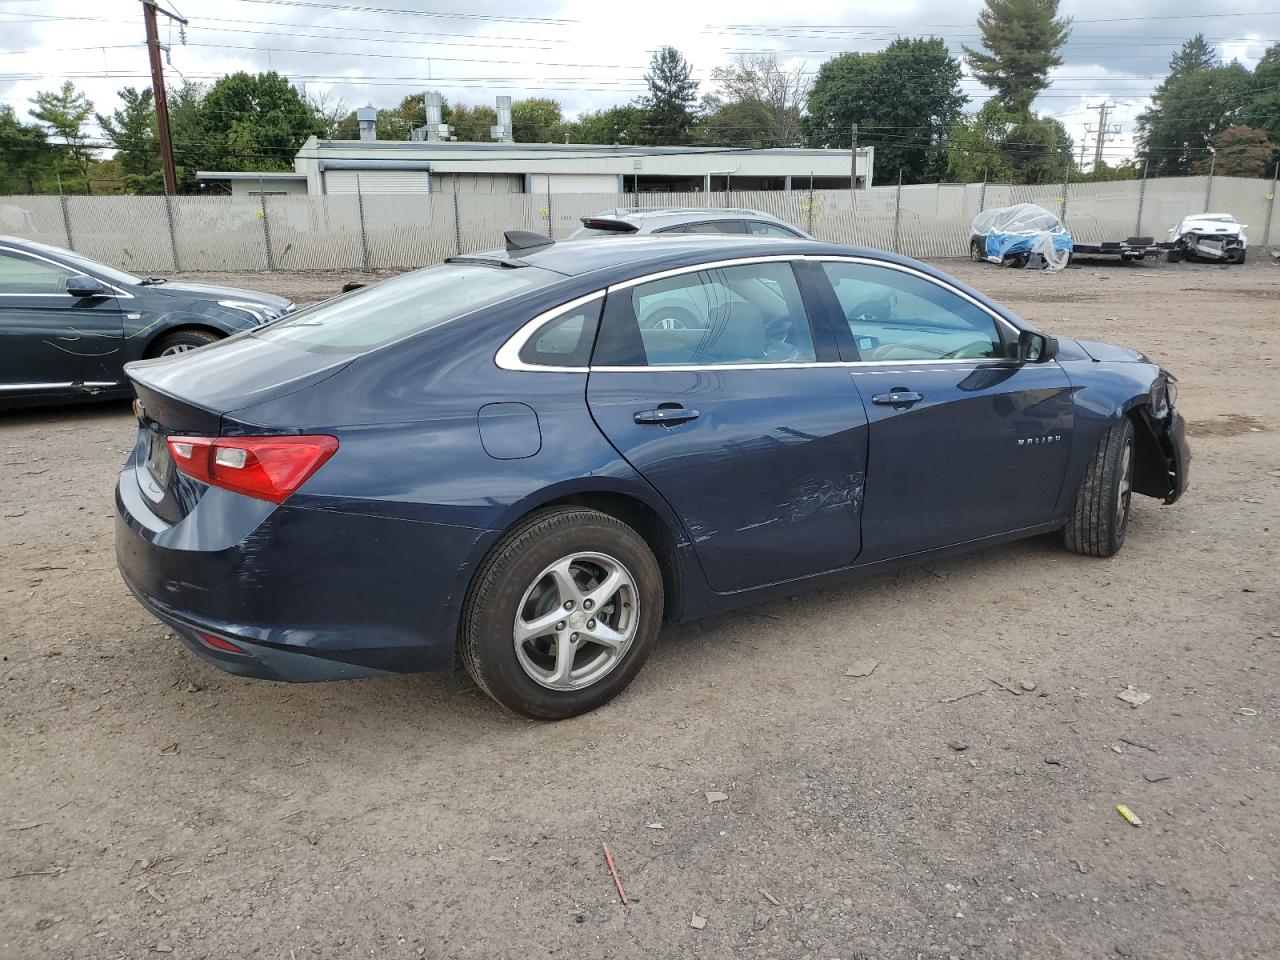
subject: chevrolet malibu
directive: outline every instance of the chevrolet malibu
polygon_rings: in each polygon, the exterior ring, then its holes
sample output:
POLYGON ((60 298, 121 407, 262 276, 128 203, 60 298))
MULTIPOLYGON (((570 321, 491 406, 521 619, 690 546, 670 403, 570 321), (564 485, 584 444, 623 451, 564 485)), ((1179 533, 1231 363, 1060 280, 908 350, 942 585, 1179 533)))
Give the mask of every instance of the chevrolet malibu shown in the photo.
POLYGON ((1173 503, 1186 487, 1189 455, 1173 377, 1143 355, 1117 345, 1055 338, 931 266, 879 251, 785 239, 680 236, 555 243, 512 232, 503 251, 461 257, 328 301, 186 355, 135 362, 126 368, 136 390, 137 443, 116 487, 118 563, 130 590, 196 654, 236 675, 302 682, 463 667, 494 700, 530 718, 561 719, 598 707, 626 688, 650 654, 661 626, 947 554, 1057 530, 1071 551, 1106 558, 1122 548, 1134 493, 1173 503), (654 322, 680 309, 679 325, 654 322))

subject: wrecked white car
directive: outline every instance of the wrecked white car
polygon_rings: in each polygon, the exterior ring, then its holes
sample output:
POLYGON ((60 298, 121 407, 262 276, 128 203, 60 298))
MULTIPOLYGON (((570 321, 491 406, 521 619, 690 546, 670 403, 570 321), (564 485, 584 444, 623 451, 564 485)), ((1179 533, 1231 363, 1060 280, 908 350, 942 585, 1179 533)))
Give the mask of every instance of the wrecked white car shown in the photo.
POLYGON ((1198 259, 1237 264, 1245 262, 1247 246, 1246 225, 1239 223, 1233 215, 1228 214, 1206 213, 1184 217, 1169 232, 1169 242, 1161 245, 1168 251, 1166 255, 1169 262, 1198 259))

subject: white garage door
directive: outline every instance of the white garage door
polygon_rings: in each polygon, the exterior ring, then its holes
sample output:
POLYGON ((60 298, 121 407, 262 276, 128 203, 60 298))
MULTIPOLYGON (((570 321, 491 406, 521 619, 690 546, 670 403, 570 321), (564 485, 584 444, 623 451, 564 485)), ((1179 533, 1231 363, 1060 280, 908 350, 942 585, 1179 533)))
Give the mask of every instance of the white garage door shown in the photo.
POLYGON ((424 194, 430 192, 430 175, 428 171, 390 170, 327 170, 323 173, 326 193, 333 195, 364 193, 369 194, 424 194), (360 186, 357 190, 357 177, 360 186))

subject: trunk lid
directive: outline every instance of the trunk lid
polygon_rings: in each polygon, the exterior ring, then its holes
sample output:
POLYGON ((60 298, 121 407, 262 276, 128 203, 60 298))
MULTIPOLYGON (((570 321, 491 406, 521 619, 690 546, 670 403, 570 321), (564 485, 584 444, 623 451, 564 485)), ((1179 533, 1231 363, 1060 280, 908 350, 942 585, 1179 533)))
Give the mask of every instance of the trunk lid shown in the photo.
MULTIPOLYGON (((241 335, 191 352, 125 365, 138 401, 139 424, 136 446, 130 461, 135 481, 158 517, 171 524, 179 522, 191 512, 209 487, 183 474, 176 467, 166 444, 167 438, 177 435, 217 436, 236 427, 229 413, 291 394, 330 377, 349 364, 355 356, 303 350, 286 342, 262 342, 249 335, 241 335)), ((300 424, 297 429, 281 429, 281 433, 300 432, 300 424)))

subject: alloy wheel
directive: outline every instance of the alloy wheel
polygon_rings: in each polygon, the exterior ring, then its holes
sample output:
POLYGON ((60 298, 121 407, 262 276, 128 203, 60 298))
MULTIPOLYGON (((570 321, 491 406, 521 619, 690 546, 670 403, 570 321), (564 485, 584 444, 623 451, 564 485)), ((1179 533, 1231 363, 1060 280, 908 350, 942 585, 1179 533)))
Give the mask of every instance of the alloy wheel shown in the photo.
POLYGON ((573 553, 547 566, 525 591, 516 612, 513 635, 516 657, 528 676, 545 688, 564 691, 580 690, 597 682, 623 661, 636 635, 639 622, 639 593, 631 573, 616 559, 600 552, 573 553))
POLYGON ((197 349, 197 344, 179 343, 168 346, 160 352, 159 356, 169 356, 191 351, 197 349))

